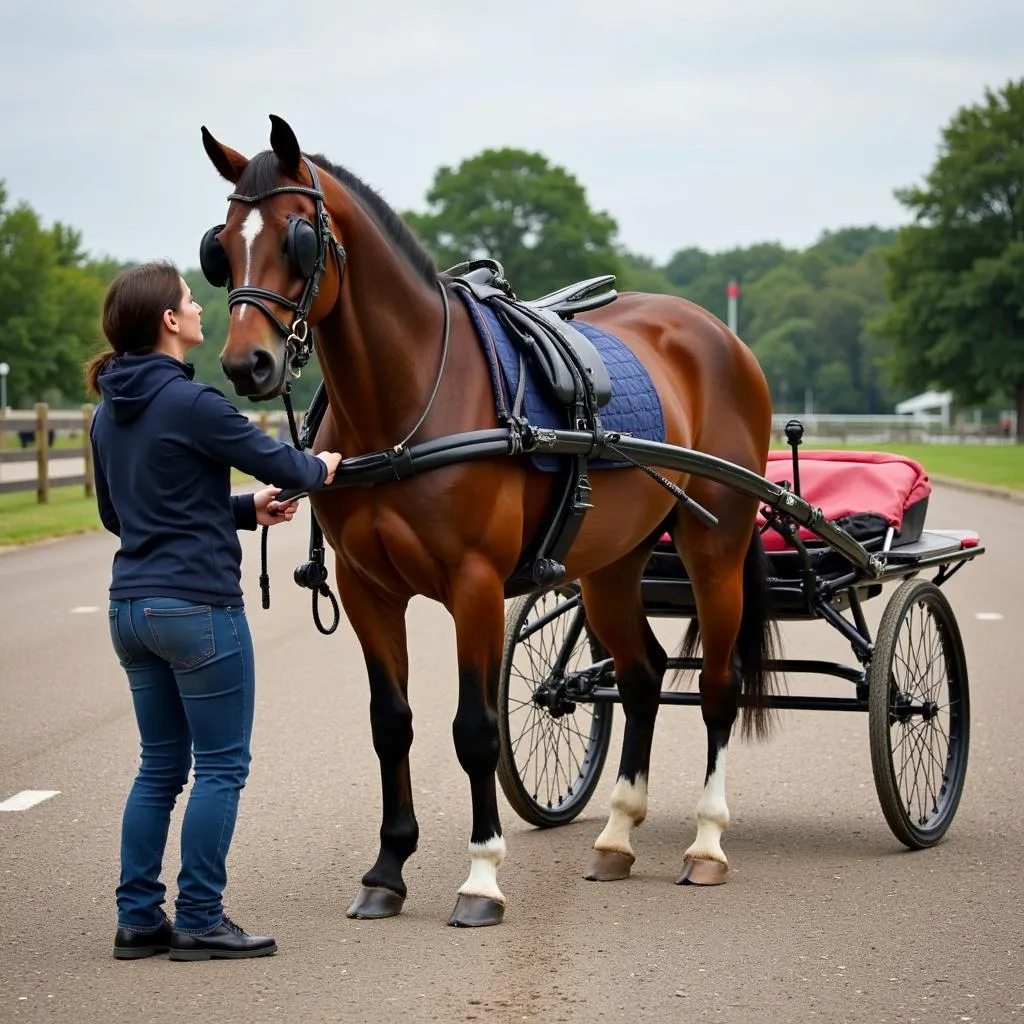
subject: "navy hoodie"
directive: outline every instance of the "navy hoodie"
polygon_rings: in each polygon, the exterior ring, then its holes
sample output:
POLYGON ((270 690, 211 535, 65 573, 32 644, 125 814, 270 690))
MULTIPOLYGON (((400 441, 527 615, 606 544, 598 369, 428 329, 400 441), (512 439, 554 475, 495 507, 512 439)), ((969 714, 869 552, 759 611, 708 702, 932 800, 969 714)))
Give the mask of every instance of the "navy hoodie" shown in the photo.
POLYGON ((257 528, 253 494, 230 496, 231 466, 279 487, 309 489, 323 482, 327 469, 320 460, 270 438, 249 421, 215 388, 193 382, 194 368, 167 355, 122 356, 113 360, 97 381, 103 399, 97 408, 91 430, 97 500, 103 525, 122 540, 113 562, 110 598, 169 597, 213 605, 242 604, 240 580, 241 547, 235 530, 257 528))

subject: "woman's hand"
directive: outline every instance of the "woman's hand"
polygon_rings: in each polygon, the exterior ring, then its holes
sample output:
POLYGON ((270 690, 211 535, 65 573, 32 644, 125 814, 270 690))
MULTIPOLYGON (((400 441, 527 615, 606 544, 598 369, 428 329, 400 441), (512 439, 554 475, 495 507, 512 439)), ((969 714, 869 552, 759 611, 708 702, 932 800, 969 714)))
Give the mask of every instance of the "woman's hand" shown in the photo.
POLYGON ((320 459, 325 465, 327 472, 323 482, 324 485, 329 485, 333 480, 337 468, 342 459, 342 454, 335 452, 320 452, 316 454, 316 458, 320 459))
POLYGON ((259 491, 254 494, 254 500, 257 524, 264 526, 271 526, 292 520, 298 505, 298 499, 283 503, 274 500, 281 489, 271 486, 259 491))

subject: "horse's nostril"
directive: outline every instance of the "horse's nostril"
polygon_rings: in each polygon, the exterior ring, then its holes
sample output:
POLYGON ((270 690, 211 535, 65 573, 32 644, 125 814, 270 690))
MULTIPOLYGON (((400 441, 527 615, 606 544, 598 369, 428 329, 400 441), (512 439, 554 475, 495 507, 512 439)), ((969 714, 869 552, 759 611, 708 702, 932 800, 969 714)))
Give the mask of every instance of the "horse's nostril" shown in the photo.
POLYGON ((274 357, 267 351, 263 349, 256 349, 251 356, 251 377, 254 383, 258 386, 262 385, 271 379, 276 369, 274 357))

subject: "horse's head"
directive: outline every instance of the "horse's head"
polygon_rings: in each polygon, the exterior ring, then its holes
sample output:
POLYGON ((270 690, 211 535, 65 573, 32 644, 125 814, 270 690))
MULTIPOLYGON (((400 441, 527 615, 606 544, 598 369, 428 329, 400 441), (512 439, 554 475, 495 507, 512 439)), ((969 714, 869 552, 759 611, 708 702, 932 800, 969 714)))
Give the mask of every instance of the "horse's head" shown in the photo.
POLYGON ((205 276, 215 287, 227 287, 230 323, 220 362, 237 393, 258 400, 275 397, 284 390, 288 371, 297 374, 309 357, 312 345, 311 329, 337 303, 344 263, 344 253, 325 205, 320 173, 302 153, 293 130, 281 119, 272 114, 271 149, 250 160, 218 142, 203 126, 202 134, 205 151, 220 174, 237 188, 230 196, 227 222, 208 229, 200 244, 200 263, 205 276))

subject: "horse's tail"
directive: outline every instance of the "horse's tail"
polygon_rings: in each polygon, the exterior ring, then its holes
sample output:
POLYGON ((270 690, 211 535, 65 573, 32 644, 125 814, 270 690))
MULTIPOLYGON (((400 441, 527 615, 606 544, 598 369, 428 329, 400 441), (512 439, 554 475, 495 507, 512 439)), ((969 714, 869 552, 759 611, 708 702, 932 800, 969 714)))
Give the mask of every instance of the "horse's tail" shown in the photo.
MULTIPOLYGON (((765 741, 769 737, 776 720, 775 710, 768 705, 768 697, 780 691, 779 680, 767 664, 777 658, 781 643, 778 625, 771 616, 771 594, 769 583, 771 565, 762 543, 760 533, 754 529, 745 557, 743 568, 743 604, 736 649, 740 664, 742 701, 741 735, 744 739, 755 738, 765 741)), ((690 622, 679 651, 680 658, 694 657, 700 642, 699 621, 694 617, 690 622)))
POLYGON ((764 548, 760 532, 754 529, 746 554, 743 569, 743 606, 737 645, 744 701, 741 731, 742 738, 768 739, 776 720, 775 710, 767 705, 768 697, 779 692, 779 679, 767 664, 777 658, 782 642, 777 622, 771 616, 771 596, 769 578, 772 567, 764 548))

